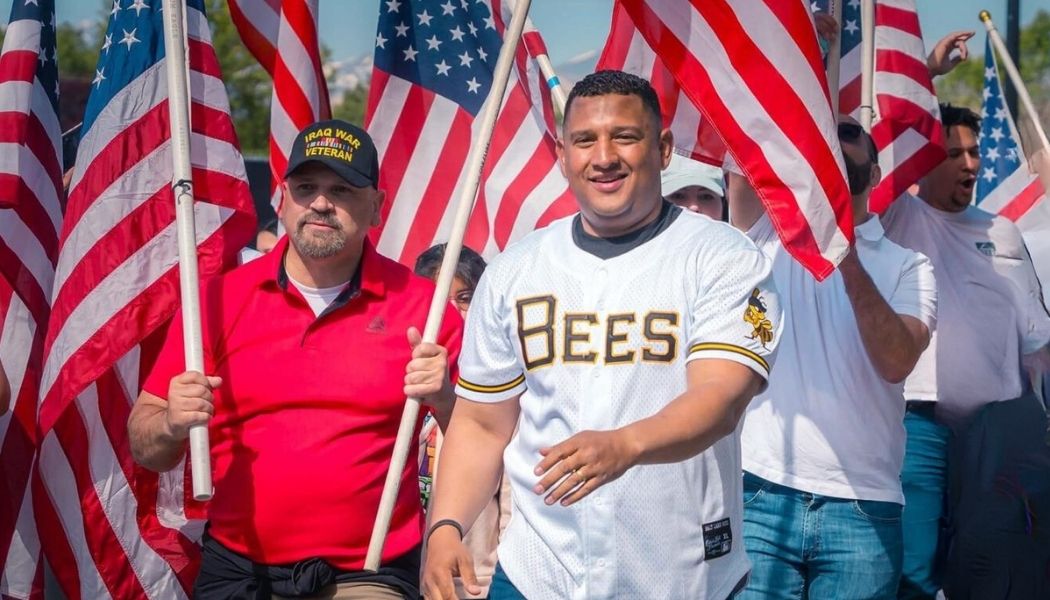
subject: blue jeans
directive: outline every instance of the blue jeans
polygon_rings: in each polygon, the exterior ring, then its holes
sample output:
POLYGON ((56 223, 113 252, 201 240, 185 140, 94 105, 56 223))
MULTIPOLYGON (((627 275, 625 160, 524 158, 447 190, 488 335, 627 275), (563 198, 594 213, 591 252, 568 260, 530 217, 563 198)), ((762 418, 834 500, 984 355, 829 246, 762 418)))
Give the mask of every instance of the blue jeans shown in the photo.
POLYGON ((518 590, 510 580, 498 562, 497 562, 489 591, 489 600, 527 600, 523 594, 518 590))
POLYGON ((781 486, 744 472, 744 542, 753 567, 749 584, 739 598, 743 600, 794 599, 891 599, 895 597, 901 569, 902 552, 901 505, 890 502, 848 500, 808 493, 781 486))
POLYGON ((907 437, 906 450, 901 479, 906 502, 902 517, 904 546, 902 575, 897 597, 902 600, 934 599, 941 586, 945 545, 942 535, 946 520, 945 510, 948 475, 948 449, 950 429, 935 422, 932 406, 908 411, 904 420, 907 437))

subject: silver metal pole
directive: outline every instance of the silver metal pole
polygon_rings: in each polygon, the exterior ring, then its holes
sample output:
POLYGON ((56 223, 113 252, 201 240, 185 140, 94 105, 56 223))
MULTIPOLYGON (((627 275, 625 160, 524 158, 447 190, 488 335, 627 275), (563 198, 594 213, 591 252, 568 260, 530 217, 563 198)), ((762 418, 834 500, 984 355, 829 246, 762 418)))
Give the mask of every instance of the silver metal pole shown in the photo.
MULTIPOLYGON (((166 68, 173 165, 173 178, 172 185, 176 206, 176 221, 186 370, 204 373, 199 296, 199 288, 190 143, 189 93, 187 71, 188 58, 186 48, 183 1, 177 0, 165 0, 163 14, 164 23, 166 68)), ((189 430, 189 453, 191 464, 193 495, 196 500, 210 500, 213 492, 210 457, 210 446, 207 425, 196 425, 189 430)))
POLYGON ((870 132, 874 116, 874 70, 875 48, 875 7, 874 0, 862 0, 861 7, 862 35, 862 55, 861 64, 862 70, 860 122, 865 131, 870 132))
POLYGON ((839 31, 829 49, 826 59, 827 68, 826 68, 829 91, 831 101, 832 113, 837 120, 839 112, 841 47, 842 0, 830 0, 829 8, 831 15, 839 27, 839 31))

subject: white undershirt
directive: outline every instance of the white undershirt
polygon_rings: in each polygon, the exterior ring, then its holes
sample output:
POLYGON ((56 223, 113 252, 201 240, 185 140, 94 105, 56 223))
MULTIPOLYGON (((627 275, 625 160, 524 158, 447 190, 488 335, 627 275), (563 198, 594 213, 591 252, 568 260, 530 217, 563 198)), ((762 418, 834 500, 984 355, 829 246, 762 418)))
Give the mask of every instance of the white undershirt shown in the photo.
POLYGON ((288 276, 288 280, 298 289, 306 300, 316 316, 319 316, 336 298, 347 286, 349 282, 345 282, 336 286, 323 288, 314 288, 305 285, 288 276))

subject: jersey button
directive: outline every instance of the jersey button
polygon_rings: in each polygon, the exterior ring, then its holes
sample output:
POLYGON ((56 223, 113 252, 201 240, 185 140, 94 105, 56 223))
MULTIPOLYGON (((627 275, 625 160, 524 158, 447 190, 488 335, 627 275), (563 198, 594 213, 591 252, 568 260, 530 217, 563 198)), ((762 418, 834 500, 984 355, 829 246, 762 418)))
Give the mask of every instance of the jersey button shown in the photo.
POLYGON ((600 289, 604 288, 607 278, 607 272, 605 267, 598 267, 595 271, 593 275, 593 283, 595 288, 600 289))
POLYGON ((595 564, 599 567, 605 567, 606 563, 605 559, 598 559, 595 564))

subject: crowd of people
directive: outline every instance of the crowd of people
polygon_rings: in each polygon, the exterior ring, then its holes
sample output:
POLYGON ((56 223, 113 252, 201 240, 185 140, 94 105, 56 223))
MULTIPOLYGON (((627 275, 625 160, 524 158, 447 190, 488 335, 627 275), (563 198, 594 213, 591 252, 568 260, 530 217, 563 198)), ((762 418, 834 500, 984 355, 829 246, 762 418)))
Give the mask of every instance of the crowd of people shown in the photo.
POLYGON ((379 255, 367 237, 382 215, 376 150, 366 131, 343 121, 318 122, 299 133, 289 159, 278 216, 285 234, 262 256, 202 286, 201 299, 205 373, 182 372, 183 335, 178 314, 128 422, 132 451, 139 464, 163 472, 184 456, 190 426, 209 425, 216 492, 210 504, 195 598, 492 598, 497 600, 578 598, 932 598, 1050 598, 1050 451, 1039 370, 1047 362, 1050 322, 1030 258, 1014 224, 972 207, 979 116, 967 109, 941 105, 948 155, 912 195, 897 200, 883 216, 869 213, 868 196, 881 177, 875 143, 858 123, 845 115, 837 122, 855 225, 855 242, 835 273, 820 283, 788 255, 748 179, 676 156, 652 86, 634 75, 604 70, 585 77, 569 93, 557 152, 580 212, 523 237, 487 264, 475 251, 463 248, 437 343, 423 343, 420 333, 446 247, 431 247, 411 270, 379 255), (362 568, 405 397, 421 397, 430 413, 417 424, 421 462, 406 465, 378 571, 362 568))

